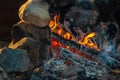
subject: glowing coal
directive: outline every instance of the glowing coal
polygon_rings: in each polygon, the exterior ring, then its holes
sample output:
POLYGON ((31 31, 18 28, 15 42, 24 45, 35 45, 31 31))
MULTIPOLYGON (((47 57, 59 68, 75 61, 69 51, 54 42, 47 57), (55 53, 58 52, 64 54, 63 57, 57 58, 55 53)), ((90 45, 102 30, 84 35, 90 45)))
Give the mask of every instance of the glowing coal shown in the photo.
MULTIPOLYGON (((68 33, 68 31, 63 29, 64 25, 62 27, 59 21, 60 15, 59 13, 57 16, 56 14, 53 21, 52 19, 49 25, 51 29, 52 32, 55 33, 56 33, 61 36, 65 38, 66 39, 73 41, 74 41, 79 44, 84 45, 87 47, 94 48, 92 49, 100 50, 96 44, 89 39, 91 39, 97 34, 95 32, 85 35, 84 36, 82 40, 80 40, 71 35, 69 31, 68 33)), ((52 44, 54 44, 53 42, 52 44)))

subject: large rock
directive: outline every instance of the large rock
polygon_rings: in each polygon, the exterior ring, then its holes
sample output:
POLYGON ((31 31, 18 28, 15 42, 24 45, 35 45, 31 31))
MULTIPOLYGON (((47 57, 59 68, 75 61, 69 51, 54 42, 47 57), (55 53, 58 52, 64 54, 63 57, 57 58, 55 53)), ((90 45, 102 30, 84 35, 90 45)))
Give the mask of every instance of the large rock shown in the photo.
POLYGON ((49 11, 48 13, 49 4, 43 0, 28 0, 27 2, 20 7, 19 12, 19 18, 30 23, 40 27, 44 27, 48 25, 50 20, 49 11))
POLYGON ((0 65, 8 72, 13 72, 11 71, 16 72, 17 71, 18 72, 22 72, 27 70, 30 63, 29 60, 28 56, 25 50, 20 50, 14 49, 4 48, 0 55, 0 65))
POLYGON ((23 21, 22 21, 18 22, 18 23, 14 25, 12 32, 12 39, 14 47, 16 47, 16 44, 19 45, 18 43, 20 43, 21 45, 16 48, 21 49, 22 49, 26 50, 30 59, 30 62, 35 65, 41 64, 42 60, 47 58, 49 54, 49 47, 51 43, 51 34, 50 29, 49 27, 43 28, 37 27, 33 25, 30 24, 32 23, 27 23, 23 21), (21 44, 22 42, 23 44, 21 44))

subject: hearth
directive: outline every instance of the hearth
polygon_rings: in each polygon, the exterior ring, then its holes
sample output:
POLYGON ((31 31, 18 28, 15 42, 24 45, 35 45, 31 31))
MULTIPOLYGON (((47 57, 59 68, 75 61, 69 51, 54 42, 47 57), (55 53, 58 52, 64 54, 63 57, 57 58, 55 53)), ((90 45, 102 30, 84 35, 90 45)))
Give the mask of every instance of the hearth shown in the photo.
MULTIPOLYGON (((1 77, 2 80, 5 78, 9 80, 119 80, 120 76, 120 55, 119 44, 117 44, 119 40, 119 26, 116 21, 110 19, 106 21, 101 20, 101 15, 99 11, 98 6, 94 3, 97 3, 96 0, 41 0, 29 0, 19 8, 19 13, 20 21, 13 26, 12 32, 11 37, 12 35, 12 42, 7 45, 0 50, 1 54, 0 55, 0 69, 6 76, 1 77)), ((2 75, 0 72, 0 76, 2 75)))

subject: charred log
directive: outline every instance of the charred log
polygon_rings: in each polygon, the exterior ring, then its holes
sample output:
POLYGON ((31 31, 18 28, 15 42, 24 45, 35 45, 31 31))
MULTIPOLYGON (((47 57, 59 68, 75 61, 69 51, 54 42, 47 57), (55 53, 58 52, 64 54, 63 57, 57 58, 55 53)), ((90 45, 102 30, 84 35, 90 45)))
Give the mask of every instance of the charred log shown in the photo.
POLYGON ((54 38, 58 41, 65 45, 69 46, 73 48, 77 48, 75 49, 82 51, 80 52, 88 53, 86 54, 90 56, 91 55, 92 57, 93 53, 95 55, 99 55, 101 52, 91 48, 89 48, 83 45, 79 44, 78 44, 75 42, 70 40, 64 39, 64 38, 60 36, 55 33, 53 33, 52 36, 54 38))

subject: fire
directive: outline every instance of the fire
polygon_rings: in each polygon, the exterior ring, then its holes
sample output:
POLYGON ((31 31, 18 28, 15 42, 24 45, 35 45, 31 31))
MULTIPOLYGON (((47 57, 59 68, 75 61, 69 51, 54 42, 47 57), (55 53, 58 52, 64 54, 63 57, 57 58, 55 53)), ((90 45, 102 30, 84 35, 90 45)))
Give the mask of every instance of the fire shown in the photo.
POLYGON ((49 25, 51 29, 51 31, 53 31, 57 28, 59 19, 60 18, 60 14, 55 16, 54 17, 54 21, 51 20, 49 25))
MULTIPOLYGON (((66 39, 77 42, 79 44, 92 48, 98 50, 100 50, 98 46, 93 42, 89 39, 92 39, 96 34, 97 33, 93 32, 85 36, 84 37, 82 40, 79 40, 71 35, 70 32, 65 31, 59 24, 61 23, 59 23, 60 15, 60 14, 56 15, 55 15, 53 20, 51 20, 49 25, 51 29, 52 32, 56 33, 61 36, 65 38, 66 39)), ((52 44, 54 44, 53 42, 52 44)), ((68 45, 68 47, 69 47, 69 46, 68 45)))
MULTIPOLYGON (((19 41, 14 44, 13 45, 13 40, 8 46, 8 48, 15 49, 17 48, 27 41, 27 38, 25 37, 23 38, 19 41)), ((4 48, 0 48, 0 54, 2 52, 4 48)))
POLYGON ((95 45, 91 40, 90 42, 90 38, 92 38, 97 34, 94 32, 90 34, 89 34, 82 39, 84 40, 79 40, 78 43, 86 46, 91 47, 97 50, 100 50, 97 45, 95 45))
POLYGON ((8 48, 15 49, 20 46, 27 41, 27 38, 25 37, 23 38, 19 41, 17 43, 13 44, 13 40, 9 45, 8 48))
POLYGON ((52 48, 55 50, 56 54, 56 58, 59 59, 60 58, 59 53, 60 55, 60 47, 66 48, 75 54, 78 54, 85 58, 88 58, 86 59, 94 61, 94 59, 86 54, 74 48, 70 48, 70 47, 63 44, 56 40, 57 39, 52 38, 52 48))
POLYGON ((69 32, 67 32, 62 36, 66 39, 70 39, 70 35, 71 36, 69 32))

